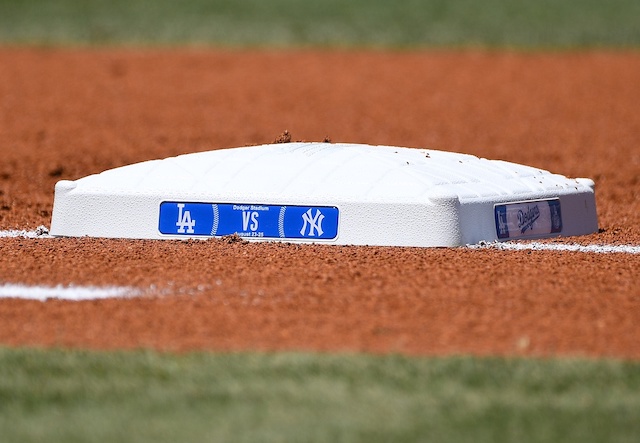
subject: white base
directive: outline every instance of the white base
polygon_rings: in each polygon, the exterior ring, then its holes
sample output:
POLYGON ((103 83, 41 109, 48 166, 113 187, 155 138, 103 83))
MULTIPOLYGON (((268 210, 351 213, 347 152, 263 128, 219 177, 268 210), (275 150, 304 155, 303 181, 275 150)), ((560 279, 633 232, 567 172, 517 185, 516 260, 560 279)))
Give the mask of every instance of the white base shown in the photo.
POLYGON ((201 238, 230 234, 234 226, 245 239, 311 243, 404 246, 458 246, 486 241, 590 234, 598 230, 593 181, 586 179, 571 179, 534 168, 506 162, 482 159, 469 155, 430 150, 348 144, 308 143, 288 143, 211 151, 140 163, 110 170, 73 181, 59 181, 56 186, 51 232, 54 236, 158 239, 201 238), (498 214, 501 210, 510 224, 508 237, 498 238, 498 214), (561 224, 551 221, 549 212, 561 209, 561 224), (517 226, 517 211, 530 214, 522 216, 524 231, 517 226), (202 219, 195 210, 207 212, 202 219), (206 225, 206 233, 196 233, 206 225))

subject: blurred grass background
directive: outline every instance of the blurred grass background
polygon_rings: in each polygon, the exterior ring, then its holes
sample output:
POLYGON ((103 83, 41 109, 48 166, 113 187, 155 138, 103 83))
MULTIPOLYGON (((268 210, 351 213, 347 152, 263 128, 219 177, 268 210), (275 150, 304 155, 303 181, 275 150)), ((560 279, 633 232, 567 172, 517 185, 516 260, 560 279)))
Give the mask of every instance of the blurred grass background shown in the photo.
POLYGON ((97 0, 0 0, 0 43, 40 45, 205 45, 253 47, 297 47, 301 46, 409 48, 416 47, 465 47, 562 49, 604 47, 638 47, 640 43, 640 2, 636 0, 535 0, 397 0, 392 2, 379 0, 97 0))
POLYGON ((455 357, 447 358, 413 358, 400 356, 330 355, 296 353, 164 354, 147 351, 106 353, 82 351, 0 349, 0 426, 3 442, 77 442, 132 441, 141 442, 268 441, 355 441, 522 442, 550 441, 575 442, 635 442, 640 434, 640 364, 629 362, 576 359, 550 360, 455 357))

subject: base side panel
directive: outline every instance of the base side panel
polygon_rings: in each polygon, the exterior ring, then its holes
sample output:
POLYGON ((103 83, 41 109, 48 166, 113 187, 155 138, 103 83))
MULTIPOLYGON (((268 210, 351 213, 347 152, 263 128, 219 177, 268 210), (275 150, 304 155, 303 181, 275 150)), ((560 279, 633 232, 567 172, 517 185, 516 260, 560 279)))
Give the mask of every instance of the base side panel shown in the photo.
MULTIPOLYGON (((462 238, 462 244, 475 244, 481 241, 498 241, 524 239, 533 239, 587 235, 597 232, 598 226, 594 191, 585 188, 582 192, 569 193, 557 196, 542 195, 530 199, 510 201, 480 201, 461 204, 460 219, 462 238), (496 218, 496 205, 512 205, 517 206, 520 202, 529 204, 532 209, 541 202, 543 207, 546 201, 557 201, 561 210, 561 229, 551 229, 545 233, 532 233, 533 229, 517 232, 512 237, 504 238, 499 238, 499 229, 496 218)), ((536 222, 532 222, 533 228, 536 222)))
MULTIPOLYGON (((55 198, 51 229, 51 234, 55 236, 80 237, 85 236, 111 238, 150 239, 172 239, 207 238, 211 235, 189 234, 188 229, 182 234, 162 234, 159 229, 160 205, 168 200, 173 201, 247 205, 303 205, 317 206, 330 205, 337 208, 340 213, 336 238, 326 240, 315 237, 301 238, 259 238, 242 236, 248 240, 261 241, 285 241, 301 243, 321 243, 347 245, 404 246, 428 247, 433 246, 457 246, 461 244, 461 234, 459 222, 459 207, 457 200, 439 201, 427 204, 359 202, 295 201, 260 201, 248 198, 242 201, 226 202, 221 199, 207 199, 179 196, 161 197, 154 195, 145 195, 82 193, 76 190, 57 189, 55 198)), ((198 223, 197 215, 189 213, 188 220, 198 223)), ((246 214, 247 225, 260 219, 253 219, 250 214, 246 214)), ((180 224, 180 217, 186 220, 183 214, 176 218, 175 223, 180 224)), ((305 223, 301 217, 300 224, 305 223)))

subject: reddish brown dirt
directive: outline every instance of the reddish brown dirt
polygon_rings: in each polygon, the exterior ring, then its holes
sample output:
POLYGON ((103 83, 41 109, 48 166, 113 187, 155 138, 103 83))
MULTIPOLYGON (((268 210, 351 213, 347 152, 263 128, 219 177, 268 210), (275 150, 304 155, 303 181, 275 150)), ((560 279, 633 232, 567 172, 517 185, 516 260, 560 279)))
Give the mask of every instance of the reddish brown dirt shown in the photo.
MULTIPOLYGON (((0 48, 0 229, 32 229, 41 224, 49 226, 55 181, 73 179, 121 165, 188 152, 271 142, 288 128, 294 139, 343 141, 449 150, 532 165, 574 177, 590 177, 596 181, 601 233, 562 242, 640 244, 640 53, 514 54, 510 53, 242 52, 179 50, 65 50, 0 48)), ((74 239, 0 239, 0 283, 124 285, 147 289, 156 285, 155 295, 136 299, 83 302, 0 300, 0 344, 116 348, 150 347, 166 350, 334 350, 422 354, 583 355, 640 359, 640 290, 636 283, 640 262, 638 255, 314 246, 231 243, 219 239, 200 243, 74 239)))

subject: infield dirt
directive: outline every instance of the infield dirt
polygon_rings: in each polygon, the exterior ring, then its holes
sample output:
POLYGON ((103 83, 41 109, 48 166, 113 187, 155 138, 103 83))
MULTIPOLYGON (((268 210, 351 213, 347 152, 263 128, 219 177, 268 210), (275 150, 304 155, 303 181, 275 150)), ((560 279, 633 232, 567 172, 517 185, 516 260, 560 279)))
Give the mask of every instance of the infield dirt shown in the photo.
MULTIPOLYGON (((229 52, 218 50, 73 50, 0 48, 0 229, 29 229, 50 224, 54 184, 130 163, 198 151, 271 142, 289 129, 294 140, 355 142, 448 150, 531 165, 572 177, 595 179, 601 233, 557 242, 640 244, 640 55, 632 52, 538 53, 445 52, 229 52)), ((117 348, 149 347, 168 350, 299 350, 393 352, 416 354, 585 355, 640 359, 640 290, 636 283, 640 260, 638 255, 524 251, 308 246, 217 241, 199 242, 0 238, 0 283, 124 285, 140 288, 149 295, 137 299, 82 302, 0 300, 0 340, 1 344, 117 348)))

